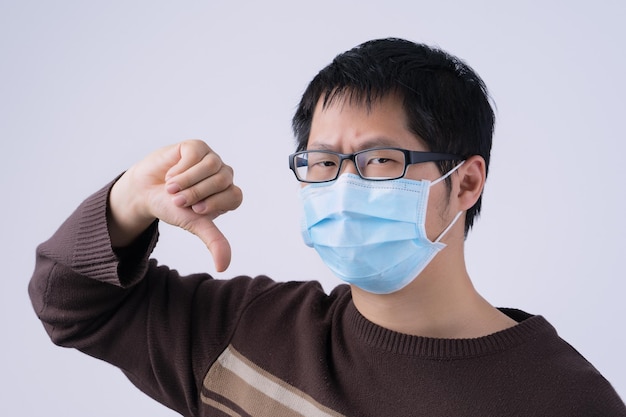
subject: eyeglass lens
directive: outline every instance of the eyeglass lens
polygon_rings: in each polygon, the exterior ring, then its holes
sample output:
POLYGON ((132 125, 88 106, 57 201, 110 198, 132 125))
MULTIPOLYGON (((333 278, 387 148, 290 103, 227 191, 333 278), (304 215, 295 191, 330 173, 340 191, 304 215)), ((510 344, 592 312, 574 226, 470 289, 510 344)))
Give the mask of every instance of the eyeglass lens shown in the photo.
MULTIPOLYGON (((356 154, 354 159, 358 172, 363 178, 370 179, 386 179, 399 178, 404 174, 405 166, 405 156, 403 152, 397 149, 373 149, 356 154)), ((296 171, 299 179, 310 182, 322 182, 331 180, 337 177, 341 168, 341 158, 339 155, 322 151, 309 151, 297 155, 295 162, 296 171)))

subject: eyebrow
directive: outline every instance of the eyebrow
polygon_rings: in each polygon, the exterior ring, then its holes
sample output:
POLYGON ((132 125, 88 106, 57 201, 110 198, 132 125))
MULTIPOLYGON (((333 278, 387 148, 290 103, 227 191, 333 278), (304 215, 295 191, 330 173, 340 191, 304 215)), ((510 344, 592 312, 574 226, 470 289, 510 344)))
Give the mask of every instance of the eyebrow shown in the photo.
MULTIPOLYGON (((386 137, 378 137, 369 139, 359 144, 359 147, 354 151, 356 152, 367 149, 375 148, 380 147, 400 147, 396 142, 395 144, 393 139, 386 137)), ((307 150, 317 150, 336 151, 334 146, 327 143, 321 142, 322 143, 317 143, 312 147, 307 146, 307 150)))

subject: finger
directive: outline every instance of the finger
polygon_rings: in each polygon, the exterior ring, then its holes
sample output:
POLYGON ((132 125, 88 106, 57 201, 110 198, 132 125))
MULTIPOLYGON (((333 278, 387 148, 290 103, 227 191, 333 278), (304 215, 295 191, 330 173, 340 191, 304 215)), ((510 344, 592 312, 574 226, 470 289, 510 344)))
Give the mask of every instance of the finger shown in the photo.
POLYGON ((204 243, 212 255, 215 267, 218 272, 224 272, 228 267, 231 260, 231 248, 229 243, 225 237, 213 222, 206 217, 199 217, 197 220, 191 223, 188 228, 189 231, 199 237, 204 243))
POLYGON ((194 212, 198 214, 208 215, 213 219, 224 213, 235 209, 240 206, 243 200, 243 194, 240 188, 232 184, 227 189, 217 194, 214 194, 192 205, 191 207, 194 212))
POLYGON ((167 184, 170 185, 174 184, 181 190, 187 189, 212 176, 220 174, 224 176, 224 180, 228 182, 232 182, 232 169, 224 164, 219 156, 212 152, 203 157, 201 160, 190 166, 181 173, 167 179, 167 184))
MULTIPOLYGON (((188 187, 181 187, 177 181, 178 176, 174 178, 166 184, 166 190, 171 193, 175 194, 174 198, 183 200, 185 204, 182 206, 190 206, 215 194, 221 193, 233 185, 233 170, 228 166, 222 165, 221 169, 217 172, 211 175, 202 175, 202 179, 188 187)), ((202 170, 198 164, 181 175, 195 175, 188 171, 197 170, 202 170)))
POLYGON ((209 146, 204 142, 200 140, 188 140, 175 145, 171 149, 169 157, 171 158, 175 158, 176 161, 166 173, 165 180, 169 181, 174 177, 186 171, 204 159, 207 155, 212 154, 219 159, 219 156, 213 152, 209 146))

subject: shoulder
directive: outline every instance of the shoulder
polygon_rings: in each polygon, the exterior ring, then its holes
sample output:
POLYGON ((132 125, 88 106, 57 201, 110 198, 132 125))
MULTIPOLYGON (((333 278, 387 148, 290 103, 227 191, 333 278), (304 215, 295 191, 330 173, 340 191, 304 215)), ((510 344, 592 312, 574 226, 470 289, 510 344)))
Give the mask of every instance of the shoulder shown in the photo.
MULTIPOLYGON (((324 289, 320 283, 316 281, 290 281, 286 282, 275 282, 256 297, 254 301, 249 304, 249 309, 256 314, 261 311, 265 312, 264 316, 275 314, 291 314, 308 315, 312 320, 316 316, 325 315, 343 302, 351 299, 350 289, 348 285, 340 285, 333 289, 330 293, 326 293, 324 289)), ((254 280, 266 280, 266 277, 255 277, 254 280)))
POLYGON ((309 332, 311 338, 315 334, 325 333, 336 324, 351 299, 351 294, 349 286, 341 285, 333 289, 330 293, 326 293, 320 283, 316 281, 301 281, 275 282, 264 276, 252 278, 236 278, 230 285, 246 285, 248 293, 241 296, 245 301, 239 304, 241 308, 237 325, 236 333, 245 335, 248 339, 254 334, 264 337, 268 334, 281 334, 281 337, 308 338, 302 333, 309 332), (259 334, 259 325, 266 329, 259 334), (240 279, 239 284, 235 282, 240 279))
MULTIPOLYGON (((554 404, 567 405, 570 411, 569 415, 594 416, 607 415, 626 416, 626 406, 609 382, 601 374, 597 369, 570 344, 559 336, 558 332, 543 316, 530 314, 520 310, 500 309, 519 322, 516 331, 528 334, 524 342, 510 352, 518 383, 526 387, 525 390, 550 392, 549 396, 542 396, 554 404)), ((534 397, 541 398, 541 394, 534 397)))

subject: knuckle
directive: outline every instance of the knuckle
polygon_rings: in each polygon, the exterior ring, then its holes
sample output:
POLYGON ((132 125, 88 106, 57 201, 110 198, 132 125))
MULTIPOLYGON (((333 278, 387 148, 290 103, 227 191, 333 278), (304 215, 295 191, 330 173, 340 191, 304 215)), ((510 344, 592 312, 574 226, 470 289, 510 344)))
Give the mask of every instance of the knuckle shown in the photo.
POLYGON ((198 187, 190 187, 190 188, 186 190, 187 196, 187 200, 190 204, 194 204, 204 198, 204 197, 198 187))
POLYGON ((242 190, 238 187, 234 185, 233 186, 232 185, 233 189, 234 198, 233 203, 234 201, 234 208, 238 207, 242 204, 243 200, 243 194, 242 190))
POLYGON ((234 210, 240 206, 243 200, 243 195, 240 188, 231 184, 225 191, 204 200, 203 203, 202 213, 217 217, 229 211, 234 210))
POLYGON ((211 151, 202 156, 201 162, 209 171, 215 173, 220 171, 223 166, 221 158, 215 153, 211 151))
POLYGON ((184 154, 187 159, 193 163, 197 163, 203 160, 207 155, 214 154, 211 149, 204 141, 197 139, 191 139, 185 141, 181 143, 181 154, 184 154))
POLYGON ((182 142, 182 145, 187 147, 192 150, 200 150, 198 151, 206 150, 210 150, 209 146, 203 141, 199 139, 189 139, 182 142))
POLYGON ((216 188, 220 190, 225 190, 231 186, 232 184, 232 177, 229 176, 222 172, 218 172, 213 178, 214 182, 216 188))

